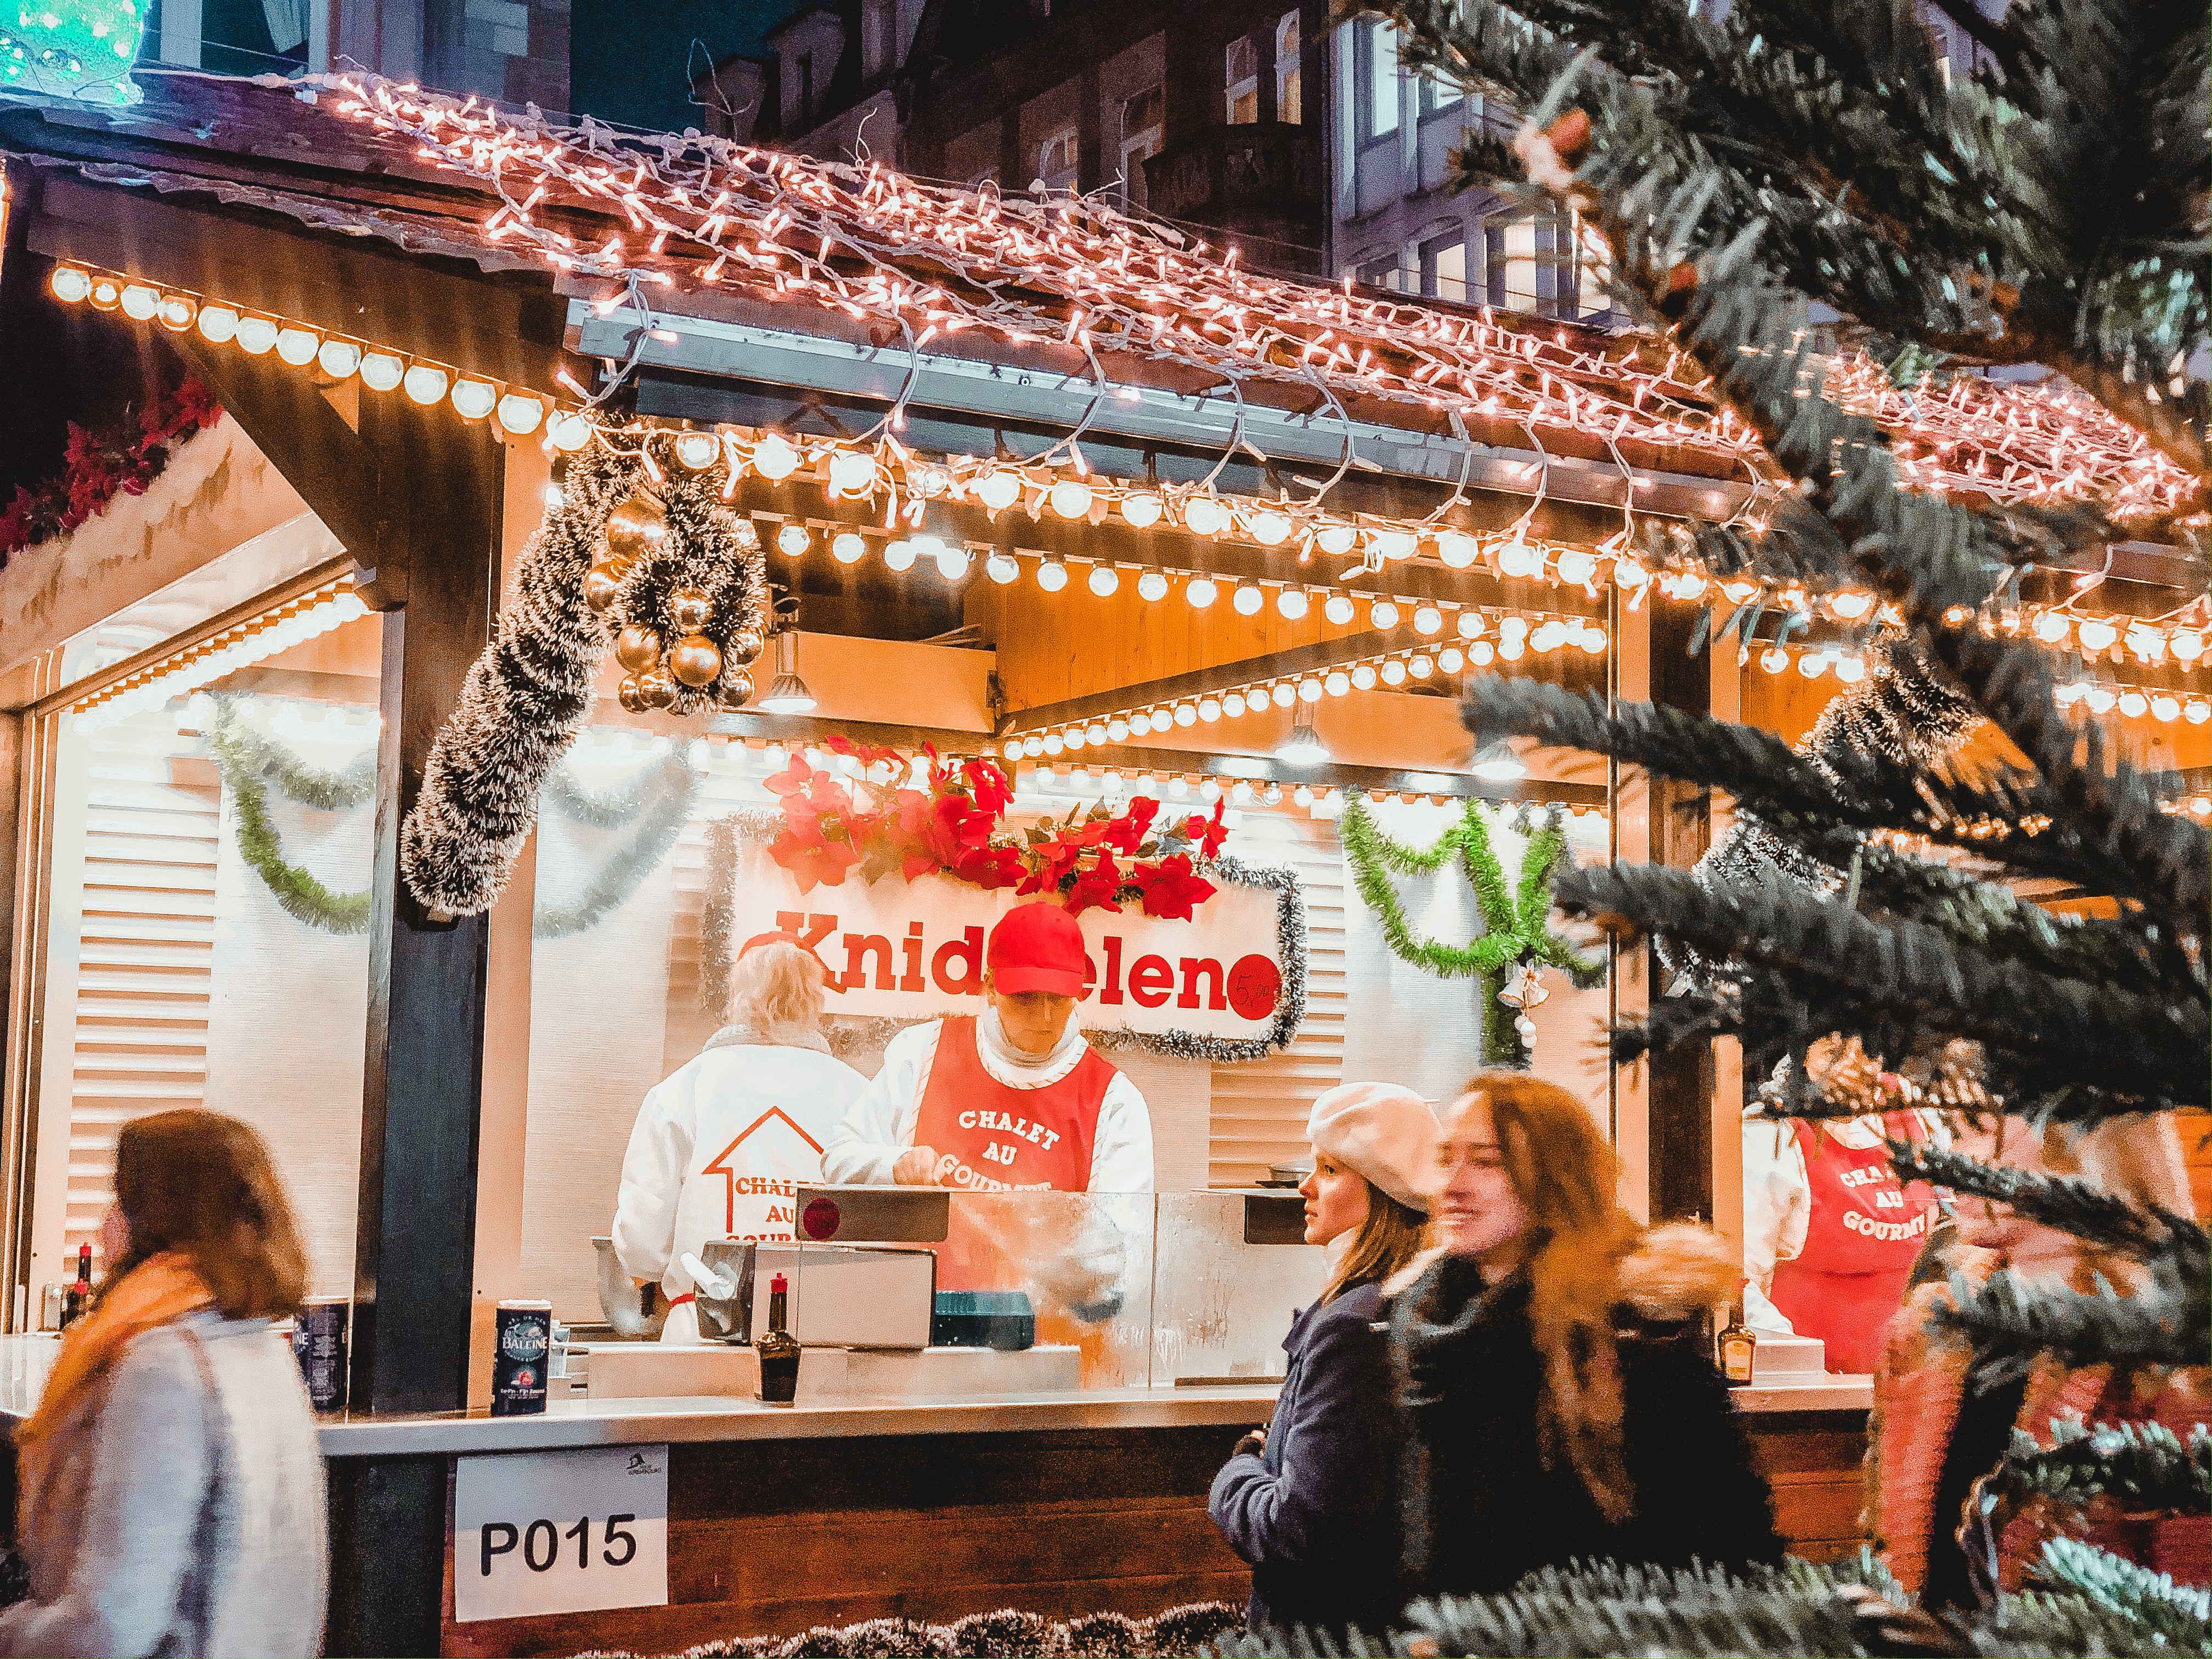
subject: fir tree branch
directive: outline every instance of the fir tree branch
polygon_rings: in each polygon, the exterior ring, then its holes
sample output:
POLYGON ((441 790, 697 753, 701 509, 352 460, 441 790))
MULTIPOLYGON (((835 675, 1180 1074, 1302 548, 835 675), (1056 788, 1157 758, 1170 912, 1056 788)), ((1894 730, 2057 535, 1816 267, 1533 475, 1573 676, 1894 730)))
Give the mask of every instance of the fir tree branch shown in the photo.
POLYGON ((2077 1510, 2099 1503, 2129 1516, 2202 1514, 2212 1509, 2212 1431, 2202 1423, 2192 1425, 2186 1444, 2171 1429, 2155 1421, 2100 1424, 2092 1428, 2060 1418, 2051 1424, 2054 1443, 2047 1450, 2023 1431, 2014 1430, 2011 1450, 2001 1466, 1995 1485, 2011 1509, 2037 1501, 2077 1510))
POLYGON ((2179 1251, 2202 1263, 2208 1255, 2206 1231, 2193 1220, 2160 1208, 2144 1210, 2080 1178, 2052 1176, 2007 1165, 1992 1165, 1932 1144, 1889 1140, 1889 1145, 1893 1164, 1901 1180, 1923 1180, 1960 1194, 2004 1204, 2018 1214, 2083 1239, 2087 1243, 2146 1261, 2166 1251, 2179 1251))
POLYGON ((2038 1357, 2047 1354, 2069 1368, 2109 1364, 2118 1369, 2202 1365, 2212 1346, 2212 1294, 2201 1259, 2187 1267, 2169 1258, 2154 1260, 2147 1285, 2124 1297, 2100 1279, 2096 1290, 2084 1294, 2062 1286, 2025 1283, 2008 1271, 2000 1271, 1976 1288, 1955 1273, 1951 1277, 1952 1303, 1938 1302, 1932 1316, 1938 1324, 1960 1331, 1972 1345, 1977 1386, 1991 1386, 2025 1376, 2038 1357))
POLYGON ((2169 1575, 2152 1571, 2102 1549, 2074 1539, 2062 1538, 2045 1541, 2041 1561, 2047 1576, 2126 1617, 2150 1637, 2176 1650, 2201 1654, 2212 1652, 2212 1598, 2204 1589, 2177 1585, 2169 1575))

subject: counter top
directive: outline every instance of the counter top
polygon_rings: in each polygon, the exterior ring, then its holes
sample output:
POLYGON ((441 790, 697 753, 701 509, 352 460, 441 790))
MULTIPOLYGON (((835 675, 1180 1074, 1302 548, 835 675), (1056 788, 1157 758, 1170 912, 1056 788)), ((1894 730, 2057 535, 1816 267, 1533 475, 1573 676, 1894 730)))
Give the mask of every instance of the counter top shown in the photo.
MULTIPOLYGON (((750 1399, 704 1396, 554 1400, 541 1415, 502 1418, 454 1413, 375 1417, 345 1415, 324 1419, 319 1439, 325 1457, 467 1454, 657 1443, 691 1443, 756 1438, 839 1438, 872 1436, 1259 1425, 1271 1411, 1278 1384, 1258 1381, 1205 1387, 1101 1389, 924 1400, 860 1396, 776 1408, 750 1399)), ((1870 1377, 1828 1376, 1796 1383, 1746 1388, 1733 1392, 1739 1410, 1753 1413, 1867 1409, 1872 1402, 1870 1377)), ((0 1421, 12 1425, 33 1410, 59 1344, 52 1335, 0 1336, 0 1421)))

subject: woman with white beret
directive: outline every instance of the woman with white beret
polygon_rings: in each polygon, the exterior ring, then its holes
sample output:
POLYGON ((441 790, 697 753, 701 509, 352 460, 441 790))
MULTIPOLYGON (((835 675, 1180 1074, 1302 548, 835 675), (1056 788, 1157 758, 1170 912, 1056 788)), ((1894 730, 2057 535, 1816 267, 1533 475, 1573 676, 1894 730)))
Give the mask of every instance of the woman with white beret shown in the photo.
POLYGON ((1328 1247, 1331 1272, 1317 1304, 1297 1316, 1285 1344, 1288 1367, 1268 1430, 1246 1436, 1212 1485, 1209 1513, 1231 1545, 1255 1570, 1248 1619, 1253 1629, 1304 1627, 1339 1636, 1351 1627, 1379 1636, 1400 1613, 1398 1517, 1389 1476, 1398 1462, 1398 1431, 1381 1286, 1420 1253, 1428 1202, 1421 1184, 1434 1164, 1437 1123, 1428 1103, 1409 1090, 1382 1083, 1355 1083, 1326 1091, 1313 1103, 1308 1132, 1316 1165, 1299 1188, 1305 1207, 1305 1242, 1328 1247))

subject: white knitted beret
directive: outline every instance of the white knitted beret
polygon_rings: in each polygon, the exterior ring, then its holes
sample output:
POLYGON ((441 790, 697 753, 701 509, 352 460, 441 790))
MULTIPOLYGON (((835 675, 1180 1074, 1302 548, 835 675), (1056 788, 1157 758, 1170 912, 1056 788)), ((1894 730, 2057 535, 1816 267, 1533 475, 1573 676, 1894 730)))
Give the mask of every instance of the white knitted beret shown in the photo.
POLYGON ((1346 1084, 1322 1093, 1312 1105, 1307 1133, 1316 1151, 1345 1164, 1392 1198, 1425 1214, 1431 1206, 1423 1188, 1433 1164, 1439 1127, 1431 1109, 1420 1096, 1400 1085, 1374 1082, 1346 1084))

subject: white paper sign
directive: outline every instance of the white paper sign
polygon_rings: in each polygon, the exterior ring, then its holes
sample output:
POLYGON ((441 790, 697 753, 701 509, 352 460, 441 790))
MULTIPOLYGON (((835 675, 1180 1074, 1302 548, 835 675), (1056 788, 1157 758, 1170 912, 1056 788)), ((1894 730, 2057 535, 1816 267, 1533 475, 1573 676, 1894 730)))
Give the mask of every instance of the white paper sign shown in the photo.
MULTIPOLYGON (((838 887, 818 885, 802 896, 792 874, 756 847, 744 851, 732 890, 732 941, 736 949, 759 933, 789 930, 805 940, 832 976, 829 1012, 915 1018, 981 1011, 984 943, 991 926, 1018 900, 1010 889, 988 890, 934 873, 908 883, 892 874, 870 885, 854 872, 838 887)), ((1251 1039, 1270 1030, 1282 996, 1285 955, 1276 893, 1223 882, 1188 921, 1148 918, 1133 905, 1118 913, 1092 908, 1077 917, 1086 942, 1091 981, 1077 1017, 1082 1027, 1251 1039)))
POLYGON ((668 1446, 651 1445, 467 1456, 457 1459, 453 1574, 457 1622, 667 1604, 668 1446))

